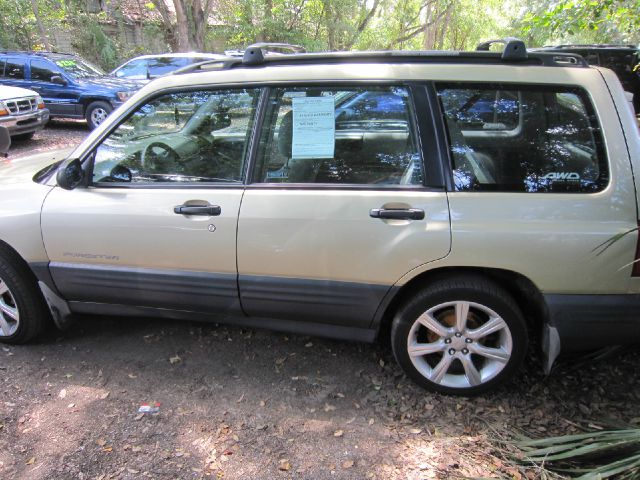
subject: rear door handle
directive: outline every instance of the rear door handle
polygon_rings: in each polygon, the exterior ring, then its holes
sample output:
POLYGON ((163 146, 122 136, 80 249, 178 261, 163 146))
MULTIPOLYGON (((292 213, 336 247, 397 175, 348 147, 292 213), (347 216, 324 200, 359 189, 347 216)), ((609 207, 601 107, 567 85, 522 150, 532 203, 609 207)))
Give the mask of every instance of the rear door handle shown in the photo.
POLYGON ((404 220, 422 220, 425 218, 425 214, 424 210, 420 209, 386 209, 371 209, 369 215, 373 218, 387 219, 404 220))
POLYGON ((200 206, 180 205, 174 207, 174 214, 189 215, 215 216, 219 216, 221 213, 221 207, 216 205, 200 206))

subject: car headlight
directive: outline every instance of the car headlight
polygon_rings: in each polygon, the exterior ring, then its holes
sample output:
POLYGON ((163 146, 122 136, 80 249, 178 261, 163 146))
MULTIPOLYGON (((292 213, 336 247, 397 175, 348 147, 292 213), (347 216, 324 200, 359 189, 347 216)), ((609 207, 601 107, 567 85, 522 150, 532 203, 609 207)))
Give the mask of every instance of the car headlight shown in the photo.
POLYGON ((37 104, 37 108, 40 110, 45 108, 45 105, 43 100, 39 94, 36 98, 37 104))
POLYGON ((0 116, 9 115, 9 111, 6 105, 3 101, 0 101, 0 116))
POLYGON ((123 102, 130 98, 135 92, 131 91, 121 91, 117 92, 117 98, 122 102, 123 102))

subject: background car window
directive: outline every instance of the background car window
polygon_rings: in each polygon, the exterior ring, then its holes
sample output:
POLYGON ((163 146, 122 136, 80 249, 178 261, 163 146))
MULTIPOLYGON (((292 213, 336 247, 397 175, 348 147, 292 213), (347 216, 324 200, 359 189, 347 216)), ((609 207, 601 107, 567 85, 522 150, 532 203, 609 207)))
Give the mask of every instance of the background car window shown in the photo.
POLYGON ((59 75, 59 73, 53 70, 51 65, 49 63, 42 60, 32 60, 30 65, 31 67, 31 80, 36 80, 40 81, 51 82, 51 77, 55 75, 59 75))
POLYGON ((68 57, 70 58, 59 59, 55 60, 56 65, 64 70, 69 75, 75 78, 87 78, 106 75, 102 70, 95 66, 79 59, 80 58, 68 57))
POLYGON ((270 104, 273 108, 267 114, 266 124, 261 137, 254 181, 265 183, 301 183, 364 184, 381 186, 408 185, 423 185, 422 160, 415 138, 411 97, 406 87, 373 87, 369 88, 327 87, 300 87, 274 90, 270 104))
POLYGON ((147 79, 147 60, 135 60, 130 62, 118 69, 115 73, 115 77, 127 77, 137 79, 147 79))
POLYGON ((8 59, 5 66, 5 77, 9 78, 18 79, 24 79, 25 63, 24 61, 13 59, 8 59))
POLYGON ((457 87, 453 85, 439 85, 438 92, 448 131, 452 158, 455 189, 459 191, 562 192, 595 192, 603 189, 608 181, 608 168, 602 145, 601 135, 586 94, 579 89, 550 87, 526 87, 520 90, 491 87, 457 87), (490 106, 490 98, 502 99, 490 106), (468 112, 478 112, 472 116, 468 112), (495 107, 502 102, 502 107, 495 107))
POLYGON ((155 183, 162 182, 241 182, 243 165, 259 92, 258 90, 235 89, 227 90, 185 92, 163 95, 143 105, 104 140, 95 153, 93 181, 98 183, 105 182, 155 183))
POLYGON ((189 64, 189 59, 182 57, 160 57, 156 58, 153 58, 148 61, 149 74, 154 77, 165 75, 173 71, 189 64))

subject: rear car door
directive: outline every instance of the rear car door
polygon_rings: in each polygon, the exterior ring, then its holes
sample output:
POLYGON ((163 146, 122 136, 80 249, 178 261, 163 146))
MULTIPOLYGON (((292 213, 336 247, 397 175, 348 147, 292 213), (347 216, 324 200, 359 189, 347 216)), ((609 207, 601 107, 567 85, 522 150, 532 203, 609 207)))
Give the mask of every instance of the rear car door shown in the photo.
POLYGON ((243 179, 244 160, 259 94, 259 89, 196 89, 162 94, 143 103, 117 127, 103 138, 87 159, 94 163, 91 185, 69 191, 56 187, 47 198, 42 211, 43 238, 50 260, 50 270, 56 285, 75 311, 83 311, 95 304, 110 304, 120 306, 119 313, 131 313, 135 309, 152 307, 181 312, 224 313, 239 311, 237 288, 236 247, 237 216, 244 188, 243 179))
POLYGON ((414 268, 447 255, 450 249, 449 209, 438 165, 432 122, 422 86, 376 85, 332 85, 290 86, 271 89, 252 174, 241 208, 238 227, 238 258, 239 286, 243 308, 248 315, 309 322, 328 323, 337 326, 368 329, 386 295, 401 277, 414 268))

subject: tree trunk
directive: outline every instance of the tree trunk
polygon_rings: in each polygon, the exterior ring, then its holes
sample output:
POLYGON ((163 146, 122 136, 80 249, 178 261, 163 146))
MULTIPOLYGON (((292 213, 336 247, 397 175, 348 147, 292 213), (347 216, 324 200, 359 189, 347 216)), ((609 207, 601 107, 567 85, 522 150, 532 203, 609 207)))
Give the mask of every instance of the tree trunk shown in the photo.
POLYGON ((41 41, 47 51, 51 51, 51 45, 47 36, 46 31, 40 17, 39 13, 39 9, 37 4, 37 0, 31 0, 32 9, 35 17, 36 22, 40 36, 41 41))
POLYGON ((173 2, 176 14, 176 27, 178 51, 185 52, 192 50, 189 34, 189 21, 185 9, 186 5, 184 0, 173 0, 173 2))

